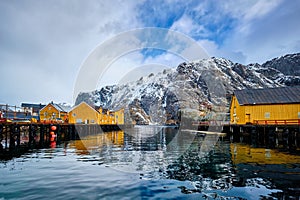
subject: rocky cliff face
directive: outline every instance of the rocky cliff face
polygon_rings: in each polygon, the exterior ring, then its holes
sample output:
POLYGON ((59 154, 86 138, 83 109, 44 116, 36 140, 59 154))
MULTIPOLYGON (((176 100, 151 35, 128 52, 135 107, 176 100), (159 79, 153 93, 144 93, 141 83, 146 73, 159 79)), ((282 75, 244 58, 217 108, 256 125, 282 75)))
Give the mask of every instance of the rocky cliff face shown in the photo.
POLYGON ((153 123, 158 124, 171 123, 175 123, 179 121, 183 114, 193 119, 199 118, 203 119, 215 117, 215 113, 227 113, 230 95, 235 89, 274 87, 300 85, 299 69, 300 67, 300 54, 293 54, 274 59, 261 65, 257 64, 244 65, 221 58, 214 58, 190 62, 181 64, 175 69, 166 69, 156 75, 152 74, 146 77, 142 77, 137 81, 122 85, 107 86, 90 93, 80 93, 77 98, 76 105, 82 101, 111 109, 126 108, 127 121, 133 121, 139 124, 146 124, 153 123))
POLYGON ((300 76, 300 53, 296 53, 298 54, 290 54, 276 58, 273 59, 262 64, 262 67, 267 68, 273 68, 278 70, 284 74, 286 75, 293 76, 300 76))

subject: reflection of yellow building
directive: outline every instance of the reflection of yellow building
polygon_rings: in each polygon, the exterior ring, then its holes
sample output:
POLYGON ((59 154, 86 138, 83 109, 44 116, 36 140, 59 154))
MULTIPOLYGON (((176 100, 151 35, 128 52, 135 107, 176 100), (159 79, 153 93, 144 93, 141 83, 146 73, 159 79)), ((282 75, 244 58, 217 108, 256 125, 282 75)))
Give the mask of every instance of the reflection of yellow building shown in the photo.
POLYGON ((117 145, 123 146, 124 144, 124 131, 111 131, 113 132, 109 132, 109 134, 106 134, 105 132, 106 137, 110 140, 112 144, 117 145))
POLYGON ((71 148, 76 148, 76 153, 82 155, 88 155, 89 153, 89 152, 84 143, 82 140, 75 140, 71 142, 70 145, 71 148))
POLYGON ((73 145, 79 151, 76 153, 83 154, 88 154, 88 152, 89 150, 98 149, 103 147, 112 145, 123 146, 124 144, 124 132, 122 131, 111 131, 113 132, 108 132, 102 133, 95 135, 90 135, 80 139, 81 140, 76 140, 72 142, 73 143, 69 145, 72 147, 73 145))
POLYGON ((230 118, 232 124, 263 123, 274 124, 284 124, 299 123, 300 117, 300 100, 299 96, 300 92, 300 87, 282 87, 280 88, 252 89, 248 89, 235 91, 231 101, 230 110, 230 118))
POLYGON ((69 108, 52 102, 42 108, 39 113, 40 115, 40 119, 42 122, 45 121, 50 121, 63 122, 67 121, 69 108))
POLYGON ((69 113, 69 123, 73 123, 80 124, 78 123, 89 124, 97 124, 98 122, 99 117, 99 113, 93 108, 91 106, 84 102, 81 102, 80 104, 72 108, 72 109, 69 113))
POLYGON ((230 147, 232 158, 233 164, 248 163, 270 164, 283 164, 296 163, 300 163, 300 156, 298 155, 293 155, 281 152, 278 151, 273 149, 257 148, 252 148, 248 145, 238 144, 235 143, 230 145, 230 147))

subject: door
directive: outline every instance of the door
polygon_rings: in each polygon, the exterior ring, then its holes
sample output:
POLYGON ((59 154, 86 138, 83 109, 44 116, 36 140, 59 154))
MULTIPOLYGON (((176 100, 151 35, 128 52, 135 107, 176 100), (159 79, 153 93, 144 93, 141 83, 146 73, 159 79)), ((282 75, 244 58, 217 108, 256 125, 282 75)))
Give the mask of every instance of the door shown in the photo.
POLYGON ((246 114, 245 118, 245 122, 246 124, 251 123, 250 118, 250 114, 246 114))

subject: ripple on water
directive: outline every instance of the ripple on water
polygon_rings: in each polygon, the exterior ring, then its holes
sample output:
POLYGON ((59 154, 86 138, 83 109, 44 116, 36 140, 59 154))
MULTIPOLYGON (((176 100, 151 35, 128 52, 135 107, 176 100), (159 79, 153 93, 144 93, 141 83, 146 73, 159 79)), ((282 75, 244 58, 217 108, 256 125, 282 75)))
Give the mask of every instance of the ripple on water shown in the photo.
MULTIPOLYGON (((264 153, 258 159, 266 159, 260 164, 254 160, 258 153, 249 156, 253 149, 248 146, 234 145, 224 140, 215 142, 212 148, 208 148, 203 135, 195 136, 194 141, 188 143, 188 149, 184 140, 189 138, 181 135, 181 140, 176 139, 172 131, 170 137, 167 132, 155 135, 152 131, 148 137, 134 137, 138 135, 132 135, 109 133, 91 137, 99 143, 85 139, 85 143, 77 141, 71 141, 56 148, 36 150, 0 164, 1 181, 0 186, 0 198, 9 199, 143 199, 242 199, 258 199, 264 197, 268 198, 282 196, 284 191, 278 188, 278 181, 283 181, 289 188, 290 193, 297 197, 297 187, 295 183, 300 180, 299 173, 300 165, 292 162, 285 164, 281 161, 271 165, 272 159, 277 158, 271 150, 267 152, 273 156, 265 158, 265 150, 259 149, 259 153, 264 153), (116 140, 116 135, 124 137, 116 140), (244 148, 248 154, 243 156, 244 148)), ((297 156, 292 158, 297 161, 297 156)))

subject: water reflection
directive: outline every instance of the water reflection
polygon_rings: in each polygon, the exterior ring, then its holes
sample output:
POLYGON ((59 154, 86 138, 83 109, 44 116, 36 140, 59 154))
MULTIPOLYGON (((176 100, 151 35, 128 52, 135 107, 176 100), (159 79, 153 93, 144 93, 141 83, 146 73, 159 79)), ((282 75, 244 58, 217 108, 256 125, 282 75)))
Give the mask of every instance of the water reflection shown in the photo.
POLYGON ((198 133, 192 132, 179 131, 178 129, 153 126, 138 126, 133 129, 122 131, 118 131, 102 133, 95 135, 90 135, 73 142, 69 146, 76 148, 76 152, 81 155, 86 155, 99 156, 104 164, 108 165, 119 170, 129 172, 136 172, 141 173, 150 172, 154 173, 159 172, 155 175, 162 176, 161 172, 166 171, 168 165, 169 165, 176 161, 190 147, 192 143, 198 143, 199 157, 204 157, 213 147, 218 138, 217 136, 207 136, 205 140, 204 134, 199 134, 200 136, 197 141, 194 140, 198 133), (202 143, 198 141, 200 139, 202 143))
POLYGON ((81 156, 79 160, 84 161, 93 161, 100 165, 105 165, 124 172, 139 173, 142 179, 170 179, 182 181, 191 181, 193 184, 193 188, 179 187, 183 193, 200 193, 217 190, 227 191, 227 193, 222 195, 227 196, 236 191, 238 187, 257 189, 266 196, 281 197, 287 192, 288 195, 292 194, 297 197, 299 192, 298 184, 300 180, 300 155, 292 155, 278 150, 261 148, 255 148, 249 145, 240 143, 233 143, 217 134, 207 134, 200 132, 181 131, 173 128, 151 127, 138 127, 133 130, 117 131, 88 136, 78 141, 74 141, 70 143, 70 148, 76 148, 76 153, 81 156))
POLYGON ((299 199, 300 193, 299 185, 300 179, 300 156, 296 154, 291 154, 278 149, 257 148, 240 142, 232 143, 229 138, 222 137, 218 134, 212 134, 205 132, 190 131, 164 127, 141 126, 130 130, 108 132, 91 135, 87 135, 81 139, 58 144, 56 148, 33 150, 20 157, 0 164, 0 169, 2 184, 0 188, 0 198, 17 198, 37 196, 42 198, 46 194, 53 199, 58 195, 63 199, 88 198, 92 199, 103 198, 121 198, 127 194, 137 198, 153 198, 162 199, 166 198, 225 199, 249 199, 272 198, 283 199, 288 198, 299 199), (56 190, 52 195, 48 192, 56 190), (18 190, 23 193, 14 193, 18 190))
POLYGON ((282 189, 289 194, 300 196, 300 190, 299 186, 300 180, 300 156, 287 153, 276 149, 254 148, 247 144, 231 144, 230 147, 232 154, 232 159, 234 166, 235 164, 237 178, 239 176, 239 185, 243 186, 246 185, 248 180, 252 178, 259 177, 263 180, 269 180, 268 187, 276 187, 282 189))
POLYGON ((257 164, 287 164, 300 163, 300 156, 298 155, 289 154, 286 152, 281 151, 277 149, 258 148, 254 148, 247 144, 236 143, 232 143, 231 145, 230 143, 230 150, 232 153, 232 160, 234 164, 248 163, 257 164))
POLYGON ((81 154, 88 155, 94 152, 96 152, 107 149, 112 148, 123 148, 124 144, 124 132, 122 131, 114 131, 112 132, 103 132, 96 135, 89 135, 78 140, 70 141, 72 142, 68 145, 72 148, 74 148, 77 150, 76 153, 81 154))

